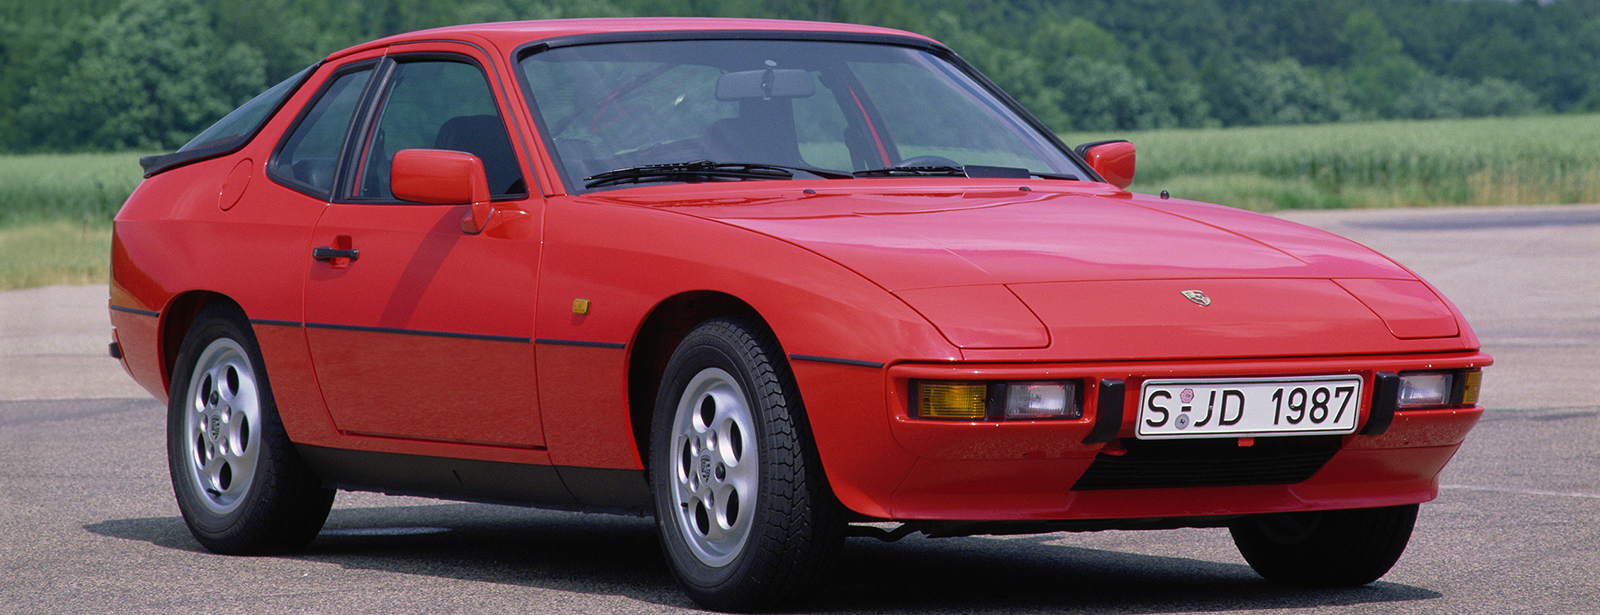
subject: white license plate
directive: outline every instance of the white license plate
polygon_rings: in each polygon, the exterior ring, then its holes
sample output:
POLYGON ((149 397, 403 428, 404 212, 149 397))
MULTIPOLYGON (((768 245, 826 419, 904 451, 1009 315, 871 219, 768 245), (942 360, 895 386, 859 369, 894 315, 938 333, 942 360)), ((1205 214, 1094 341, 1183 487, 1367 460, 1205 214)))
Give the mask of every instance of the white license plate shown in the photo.
POLYGON ((1147 380, 1142 386, 1137 432, 1138 439, 1160 439, 1353 433, 1359 420, 1362 380, 1358 375, 1284 378, 1176 379, 1147 380))

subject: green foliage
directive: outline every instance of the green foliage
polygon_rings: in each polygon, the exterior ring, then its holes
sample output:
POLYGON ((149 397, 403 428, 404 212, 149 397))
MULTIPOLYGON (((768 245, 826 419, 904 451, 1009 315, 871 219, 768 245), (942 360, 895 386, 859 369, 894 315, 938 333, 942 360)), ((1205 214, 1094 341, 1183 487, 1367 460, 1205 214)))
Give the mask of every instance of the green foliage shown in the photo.
POLYGON ((1179 115, 1184 109, 1174 109, 1169 99, 1124 65, 1081 57, 1067 57, 1038 68, 1035 79, 1019 81, 1020 100, 1047 124, 1058 130, 1135 130, 1180 126, 1179 115))
POLYGON ((1353 99, 1359 106, 1382 113, 1390 109, 1399 97, 1410 91, 1414 82, 1425 72, 1416 62, 1404 54, 1401 42, 1390 34, 1385 26, 1371 9, 1362 9, 1352 14, 1338 33, 1338 40, 1348 49, 1349 77, 1353 87, 1353 99))
POLYGON ((1154 84, 1124 63, 1132 54, 1117 38, 1094 24, 1081 18, 1074 18, 1064 24, 1048 22, 1031 36, 1023 55, 1001 70, 998 76, 1015 97, 1055 130, 1141 130, 1193 125, 1206 115, 1206 105, 1200 98, 1200 90, 1189 83, 1180 83, 1178 88, 1164 88, 1154 84))
POLYGON ((248 45, 225 43, 203 24, 203 12, 190 0, 144 0, 127 3, 93 23, 59 78, 40 82, 30 92, 29 101, 16 112, 16 126, 27 135, 24 140, 38 148, 68 151, 93 146, 112 149, 174 148, 267 86, 262 54, 248 45))
POLYGON ((400 32, 469 22, 627 15, 754 17, 850 22, 893 27, 931 35, 960 52, 1048 124, 1060 130, 1117 130, 1304 123, 1401 118, 1508 116, 1547 112, 1600 111, 1600 5, 1587 0, 1512 2, 1497 0, 725 0, 0 0, 0 151, 89 151, 134 148, 174 148, 248 97, 340 48, 400 32))
POLYGON ((1211 98, 1225 116, 1237 119, 1234 123, 1255 125, 1320 123, 1353 119, 1357 115, 1343 81, 1319 71, 1305 67, 1291 57, 1270 62, 1243 60, 1232 70, 1215 70, 1211 76, 1211 98))
POLYGON ((1459 78, 1424 74, 1417 77, 1408 92, 1400 96, 1393 104, 1393 116, 1419 119, 1464 117, 1515 116, 1536 113, 1540 108, 1537 95, 1522 85, 1492 77, 1475 84, 1459 78))

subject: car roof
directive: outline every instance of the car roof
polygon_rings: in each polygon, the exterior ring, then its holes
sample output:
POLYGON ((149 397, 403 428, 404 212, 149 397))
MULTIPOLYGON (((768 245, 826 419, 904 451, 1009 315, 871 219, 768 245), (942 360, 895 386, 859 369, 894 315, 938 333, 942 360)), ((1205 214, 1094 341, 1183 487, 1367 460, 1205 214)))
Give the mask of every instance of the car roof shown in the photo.
POLYGON ((347 55, 404 42, 471 39, 487 40, 502 49, 509 50, 526 43, 572 36, 659 32, 700 32, 755 31, 833 33, 848 35, 875 35, 900 38, 908 37, 932 42, 928 38, 904 31, 881 27, 834 23, 782 20, 713 18, 644 17, 640 18, 596 18, 497 22, 443 27, 390 36, 333 53, 327 59, 332 60, 347 55))

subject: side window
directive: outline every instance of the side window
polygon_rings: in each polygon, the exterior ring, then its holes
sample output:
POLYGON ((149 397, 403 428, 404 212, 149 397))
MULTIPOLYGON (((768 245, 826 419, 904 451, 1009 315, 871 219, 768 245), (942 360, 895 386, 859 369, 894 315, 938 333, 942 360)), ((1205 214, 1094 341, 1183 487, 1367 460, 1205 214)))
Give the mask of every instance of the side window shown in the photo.
POLYGON ((319 94, 316 101, 280 145, 268 168, 275 178, 307 189, 326 198, 331 192, 339 154, 363 90, 372 73, 371 66, 335 77, 319 94))
POLYGON ((426 60, 401 62, 394 71, 359 160, 352 196, 362 199, 392 200, 389 171, 394 154, 403 149, 441 149, 471 153, 483 161, 492 197, 526 196, 527 189, 508 135, 483 72, 474 64, 452 61, 426 60))

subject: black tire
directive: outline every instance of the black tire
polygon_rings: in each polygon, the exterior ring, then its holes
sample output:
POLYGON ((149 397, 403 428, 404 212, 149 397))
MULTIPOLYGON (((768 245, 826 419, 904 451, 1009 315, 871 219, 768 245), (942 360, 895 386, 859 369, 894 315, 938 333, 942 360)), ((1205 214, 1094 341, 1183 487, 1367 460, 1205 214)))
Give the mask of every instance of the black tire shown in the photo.
POLYGON ((189 530, 206 549, 217 553, 243 555, 284 552, 302 548, 318 534, 330 511, 335 491, 325 487, 300 458, 281 425, 258 345, 245 317, 232 305, 214 304, 203 310, 186 334, 178 353, 170 392, 167 436, 169 468, 176 498, 189 530))
POLYGON ((775 339, 763 326, 744 319, 720 318, 706 321, 691 331, 674 352, 665 370, 652 423, 649 470, 660 537, 669 565, 687 594, 702 607, 726 611, 762 610, 790 604, 809 596, 843 543, 842 510, 827 488, 792 375, 775 339))
POLYGON ((1386 574, 1398 560, 1408 543, 1418 512, 1418 504, 1393 507, 1261 515, 1244 518, 1229 527, 1239 550, 1251 567, 1267 580, 1286 585, 1314 587, 1353 587, 1371 583, 1386 574))

